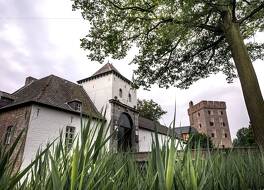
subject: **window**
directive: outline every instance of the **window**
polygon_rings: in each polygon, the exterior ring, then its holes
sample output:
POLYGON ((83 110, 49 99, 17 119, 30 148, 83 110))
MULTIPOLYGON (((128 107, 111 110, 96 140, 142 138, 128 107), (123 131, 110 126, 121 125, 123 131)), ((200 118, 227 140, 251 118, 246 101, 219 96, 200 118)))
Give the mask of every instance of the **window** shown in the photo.
POLYGON ((119 97, 123 98, 122 97, 122 89, 120 87, 119 92, 119 97))
POLYGON ((68 149, 69 149, 71 148, 73 144, 75 131, 75 127, 69 126, 66 127, 65 138, 65 143, 68 149))
POLYGON ((219 110, 218 111, 218 115, 223 115, 223 111, 219 110))
POLYGON ((222 145, 222 148, 225 148, 225 145, 222 145))
POLYGON ((227 133, 224 134, 225 138, 227 138, 227 133))
POLYGON ((209 110, 208 109, 208 114, 211 115, 211 111, 209 110))
POLYGON ((214 126, 214 118, 210 118, 209 126, 210 124, 210 126, 214 126))
POLYGON ((199 124, 199 128, 202 128, 202 126, 203 125, 199 124))
POLYGON ((222 121, 222 125, 225 126, 226 126, 224 121, 223 123, 222 121))
POLYGON ((68 102, 68 105, 74 110, 80 112, 81 110, 82 102, 79 100, 75 100, 68 102))
POLYGON ((77 102, 76 101, 74 108, 76 111, 81 111, 81 103, 77 102))
POLYGON ((200 118, 200 113, 198 111, 198 115, 200 118))
POLYGON ((129 102, 131 102, 131 94, 129 92, 128 99, 129 97, 129 102))
POLYGON ((11 143, 11 139, 13 134, 13 126, 8 126, 6 132, 5 140, 5 144, 7 145, 11 143))
POLYGON ((213 134, 212 132, 211 137, 214 138, 215 136, 214 132, 213 134))

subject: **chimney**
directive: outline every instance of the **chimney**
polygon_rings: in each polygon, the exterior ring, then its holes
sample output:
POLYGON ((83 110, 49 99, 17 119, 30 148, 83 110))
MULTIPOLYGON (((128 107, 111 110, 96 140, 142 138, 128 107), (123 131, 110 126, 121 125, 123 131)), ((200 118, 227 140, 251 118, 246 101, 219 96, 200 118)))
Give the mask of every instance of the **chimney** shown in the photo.
POLYGON ((189 104, 190 109, 193 105, 193 102, 191 100, 189 103, 189 104))
POLYGON ((25 81, 25 86, 27 86, 33 82, 37 80, 37 79, 30 76, 28 76, 25 81))

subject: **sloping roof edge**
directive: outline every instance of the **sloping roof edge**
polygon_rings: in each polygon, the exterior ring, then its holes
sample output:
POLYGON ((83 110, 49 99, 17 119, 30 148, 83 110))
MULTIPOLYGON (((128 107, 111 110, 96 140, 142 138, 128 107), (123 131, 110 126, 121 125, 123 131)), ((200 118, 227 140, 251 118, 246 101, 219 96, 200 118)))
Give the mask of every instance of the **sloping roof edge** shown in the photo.
MULTIPOLYGON (((77 115, 80 115, 80 112, 73 110, 65 109, 60 107, 56 107, 56 106, 44 103, 36 101, 30 100, 31 101, 20 102, 16 104, 7 105, 7 106, 0 108, 0 113, 11 110, 16 108, 23 107, 29 105, 34 105, 32 104, 40 105, 46 107, 52 108, 58 110, 70 113, 77 115)), ((102 120, 106 120, 102 116, 93 114, 82 113, 83 116, 90 117, 102 120)))

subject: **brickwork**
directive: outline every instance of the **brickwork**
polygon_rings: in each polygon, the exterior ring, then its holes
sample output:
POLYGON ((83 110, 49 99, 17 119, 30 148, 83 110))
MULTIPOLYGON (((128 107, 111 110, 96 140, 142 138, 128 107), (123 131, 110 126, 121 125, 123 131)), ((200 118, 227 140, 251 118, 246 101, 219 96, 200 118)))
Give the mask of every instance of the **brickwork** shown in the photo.
POLYGON ((226 111, 226 103, 221 101, 202 101, 194 106, 192 102, 190 102, 188 112, 191 127, 194 127, 199 133, 203 133, 208 135, 212 139, 213 143, 216 147, 223 148, 227 148, 232 147, 232 143, 231 138, 228 121, 226 111))
MULTIPOLYGON (((10 146, 15 140, 21 132, 23 129, 27 129, 29 121, 30 116, 31 106, 26 106, 28 107, 23 107, 3 112, 0 112, 0 137, 1 143, 5 144, 6 138, 7 128, 11 126, 13 127, 10 143, 5 146, 11 147, 10 146)), ((25 133, 20 140, 19 146, 16 148, 14 156, 19 150, 19 154, 17 162, 15 166, 15 170, 19 169, 22 163, 23 154, 25 143, 26 133, 25 133)))

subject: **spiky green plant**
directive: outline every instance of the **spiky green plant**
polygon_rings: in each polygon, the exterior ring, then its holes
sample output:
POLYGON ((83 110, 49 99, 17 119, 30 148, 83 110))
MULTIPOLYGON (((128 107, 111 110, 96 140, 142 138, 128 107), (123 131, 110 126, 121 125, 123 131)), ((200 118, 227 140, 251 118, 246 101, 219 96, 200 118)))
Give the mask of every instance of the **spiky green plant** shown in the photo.
POLYGON ((96 120, 88 119, 85 125, 82 125, 81 133, 76 137, 74 146, 69 149, 65 144, 63 137, 63 133, 53 142, 47 145, 45 149, 38 152, 35 159, 28 167, 21 171, 16 173, 12 173, 14 161, 11 157, 15 158, 16 156, 14 149, 19 146, 19 143, 22 133, 7 152, 1 144, 0 148, 0 189, 36 189, 41 190, 52 189, 56 190, 63 189, 75 190, 92 189, 136 189, 143 190, 152 189, 156 190, 161 189, 167 190, 172 189, 236 189, 264 189, 264 155, 259 151, 240 152, 233 150, 227 152, 219 150, 212 152, 208 151, 204 152, 198 148, 195 152, 186 146, 185 150, 177 151, 179 144, 174 137, 160 144, 158 140, 158 135, 156 132, 153 136, 152 150, 145 164, 141 165, 135 160, 133 153, 114 153, 107 150, 105 146, 108 141, 112 136, 109 133, 109 128, 103 120, 96 120))

